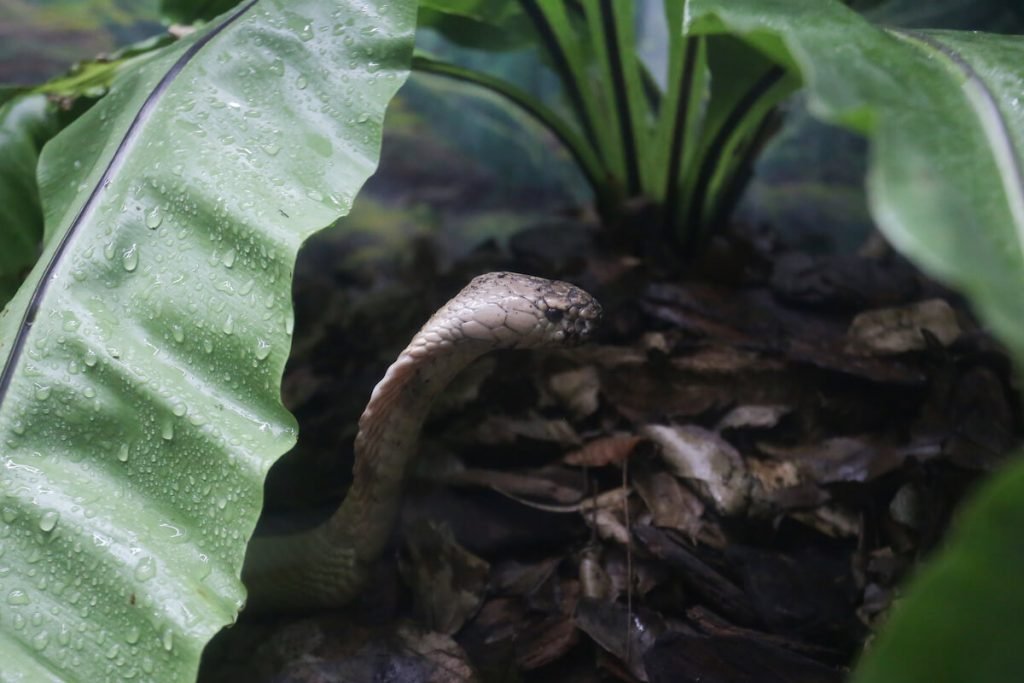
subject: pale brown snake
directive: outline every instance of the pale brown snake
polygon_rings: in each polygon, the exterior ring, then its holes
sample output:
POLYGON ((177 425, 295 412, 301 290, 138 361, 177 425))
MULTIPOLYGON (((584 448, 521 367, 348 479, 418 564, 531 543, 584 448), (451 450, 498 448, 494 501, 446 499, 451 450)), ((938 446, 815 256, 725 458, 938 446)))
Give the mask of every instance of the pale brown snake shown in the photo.
POLYGON ((243 577, 250 593, 250 606, 260 609, 299 610, 340 605, 352 599, 365 580, 368 569, 387 544, 398 513, 406 471, 417 450, 420 430, 435 398, 463 368, 478 357, 495 349, 552 347, 577 344, 589 338, 601 314, 601 306, 587 292, 567 283, 500 271, 478 276, 427 321, 377 384, 359 421, 352 486, 338 510, 325 522, 309 531, 285 536, 256 536, 248 547, 243 577))

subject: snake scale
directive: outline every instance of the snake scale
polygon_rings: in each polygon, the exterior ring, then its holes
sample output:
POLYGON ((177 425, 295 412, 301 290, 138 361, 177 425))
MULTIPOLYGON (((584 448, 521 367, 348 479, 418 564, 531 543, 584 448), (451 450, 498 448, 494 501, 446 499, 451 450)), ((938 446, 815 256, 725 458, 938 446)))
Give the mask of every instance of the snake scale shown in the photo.
POLYGON ((345 499, 328 520, 311 530, 291 535, 256 537, 249 543, 242 577, 249 591, 249 609, 283 611, 335 607, 352 600, 365 580, 372 563, 384 550, 398 515, 403 484, 408 465, 416 454, 420 431, 435 398, 463 368, 480 356, 496 349, 568 346, 588 340, 601 316, 601 307, 591 295, 568 283, 507 272, 479 275, 432 316, 393 363, 373 391, 360 420, 354 450, 353 482, 345 499))

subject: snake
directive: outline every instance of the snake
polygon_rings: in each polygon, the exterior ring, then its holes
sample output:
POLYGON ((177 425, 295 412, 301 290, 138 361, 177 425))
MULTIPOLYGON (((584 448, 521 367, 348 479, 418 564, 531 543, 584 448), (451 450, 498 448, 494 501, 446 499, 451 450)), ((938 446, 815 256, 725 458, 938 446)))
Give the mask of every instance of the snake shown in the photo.
POLYGON ((241 576, 249 594, 246 611, 291 611, 338 607, 352 600, 366 583, 374 564, 387 546, 399 514, 404 480, 417 451, 420 432, 435 399, 460 371, 482 355, 500 349, 530 349, 574 346, 590 339, 602 316, 601 305, 587 291, 566 282, 509 272, 494 272, 475 277, 455 296, 434 313, 393 362, 373 390, 359 421, 354 447, 353 481, 342 503, 323 523, 303 532, 283 535, 254 536, 248 546, 241 576))

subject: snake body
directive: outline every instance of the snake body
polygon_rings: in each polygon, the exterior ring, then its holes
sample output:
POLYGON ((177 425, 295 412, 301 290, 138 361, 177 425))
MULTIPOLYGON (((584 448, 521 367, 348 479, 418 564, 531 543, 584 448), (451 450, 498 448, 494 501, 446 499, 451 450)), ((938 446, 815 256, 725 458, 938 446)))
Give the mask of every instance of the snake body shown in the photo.
POLYGON ((255 537, 249 544, 242 577, 249 591, 249 607, 261 610, 295 610, 339 606, 352 599, 363 583, 372 564, 385 548, 397 518, 405 473, 416 452, 419 434, 434 399, 464 367, 483 354, 502 348, 535 348, 577 344, 589 338, 601 314, 601 306, 588 293, 568 283, 507 272, 479 275, 429 319, 389 368, 374 389, 360 420, 354 450, 353 482, 344 501, 326 522, 308 531, 285 536, 255 537))

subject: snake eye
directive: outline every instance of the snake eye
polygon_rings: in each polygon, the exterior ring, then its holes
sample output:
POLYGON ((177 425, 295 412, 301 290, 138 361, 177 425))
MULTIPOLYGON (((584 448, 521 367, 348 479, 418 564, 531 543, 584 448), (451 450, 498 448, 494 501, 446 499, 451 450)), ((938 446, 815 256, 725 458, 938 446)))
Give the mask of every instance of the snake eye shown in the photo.
POLYGON ((553 323, 557 323, 561 321, 564 316, 564 311, 557 309, 548 309, 545 311, 545 315, 548 320, 553 323))

